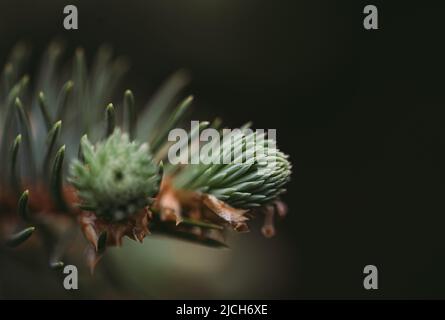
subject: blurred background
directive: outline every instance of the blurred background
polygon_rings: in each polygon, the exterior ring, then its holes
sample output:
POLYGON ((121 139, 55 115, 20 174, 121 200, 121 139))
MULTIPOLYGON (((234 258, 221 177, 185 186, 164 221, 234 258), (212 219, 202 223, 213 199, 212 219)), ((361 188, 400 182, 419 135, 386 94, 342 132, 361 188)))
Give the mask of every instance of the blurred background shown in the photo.
POLYGON ((445 119, 443 20, 441 9, 426 1, 413 5, 400 1, 370 1, 379 8, 379 31, 365 31, 362 26, 364 1, 296 0, 292 1, 228 0, 150 0, 102 1, 1 0, 0 5, 0 63, 4 63, 11 47, 19 40, 24 40, 33 46, 30 70, 37 67, 40 58, 49 41, 57 37, 64 40, 70 53, 78 46, 83 46, 90 58, 102 43, 110 44, 118 54, 126 56, 132 65, 124 84, 135 92, 137 101, 145 102, 170 74, 183 67, 190 72, 192 79, 186 93, 195 94, 195 119, 205 120, 220 116, 230 128, 252 120, 256 128, 276 128, 279 148, 289 154, 294 165, 294 172, 285 198, 290 212, 284 221, 277 223, 278 234, 272 239, 262 238, 257 221, 249 235, 230 235, 230 249, 217 250, 163 238, 149 237, 142 246, 127 240, 121 249, 112 249, 91 277, 80 259, 80 290, 69 292, 62 288, 62 275, 48 269, 38 250, 25 253, 26 248, 13 253, 0 249, 0 298, 7 298, 304 298, 445 298, 444 167, 445 119), (363 290, 363 267, 368 264, 377 265, 379 272, 379 290, 363 290), (63 6, 75 4, 79 11, 79 30, 63 30, 63 6))

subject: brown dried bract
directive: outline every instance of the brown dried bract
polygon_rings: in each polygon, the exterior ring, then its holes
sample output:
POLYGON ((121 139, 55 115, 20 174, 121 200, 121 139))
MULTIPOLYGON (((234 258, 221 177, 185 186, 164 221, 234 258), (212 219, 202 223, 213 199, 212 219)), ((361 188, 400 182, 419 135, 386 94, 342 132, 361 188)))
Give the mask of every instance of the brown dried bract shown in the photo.
POLYGON ((215 196, 207 194, 202 194, 201 198, 204 205, 219 217, 232 226, 235 231, 241 232, 245 232, 249 231, 246 221, 248 221, 246 214, 249 210, 240 209, 234 208, 229 205, 223 201, 219 200, 215 196))
POLYGON ((87 262, 91 270, 93 271, 95 266, 100 259, 104 250, 99 250, 98 245, 99 236, 106 231, 107 236, 106 241, 106 246, 121 246, 124 235, 125 236, 142 243, 145 236, 149 234, 148 224, 151 218, 151 212, 146 208, 138 213, 128 218, 122 222, 109 222, 97 217, 93 212, 83 212, 79 215, 78 219, 81 229, 90 245, 87 249, 87 262))
POLYGON ((280 218, 284 218, 287 213, 287 207, 281 200, 276 200, 269 204, 265 206, 260 210, 264 213, 264 222, 263 226, 261 230, 263 235, 268 238, 274 237, 276 233, 274 223, 276 213, 280 218))
POLYGON ((155 206, 160 213, 161 221, 174 221, 178 225, 182 220, 182 213, 181 206, 178 193, 172 186, 168 179, 164 179, 161 186, 161 190, 157 198, 155 206))

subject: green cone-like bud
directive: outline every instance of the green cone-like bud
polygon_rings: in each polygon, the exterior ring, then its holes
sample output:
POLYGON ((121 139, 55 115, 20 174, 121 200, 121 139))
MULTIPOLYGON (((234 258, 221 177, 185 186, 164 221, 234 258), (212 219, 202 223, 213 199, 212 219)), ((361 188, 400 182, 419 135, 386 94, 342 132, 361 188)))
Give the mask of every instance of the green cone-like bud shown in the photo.
POLYGON ((135 141, 131 142, 127 134, 121 133, 120 129, 116 129, 105 141, 93 146, 85 135, 81 140, 82 160, 73 160, 70 167, 70 181, 78 191, 82 206, 85 210, 94 211, 96 215, 110 221, 120 221, 137 212, 148 204, 150 200, 159 190, 160 178, 157 167, 154 163, 148 149, 147 144, 141 144, 135 141))
POLYGON ((210 194, 237 208, 249 208, 258 207, 277 198, 281 193, 285 192, 284 185, 290 180, 291 166, 287 156, 276 148, 274 141, 264 138, 264 134, 260 135, 252 133, 237 136, 231 141, 221 139, 217 155, 220 164, 211 163, 211 164, 188 165, 176 179, 175 185, 180 188, 190 189, 210 194), (226 163, 223 159, 226 155, 231 155, 232 162, 226 163))

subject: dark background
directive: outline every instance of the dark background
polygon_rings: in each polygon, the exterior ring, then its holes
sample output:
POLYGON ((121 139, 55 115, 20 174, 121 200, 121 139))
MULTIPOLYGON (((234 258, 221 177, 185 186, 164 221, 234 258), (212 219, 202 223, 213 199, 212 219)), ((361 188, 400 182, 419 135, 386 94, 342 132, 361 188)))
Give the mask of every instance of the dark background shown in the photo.
MULTIPOLYGON (((0 5, 0 61, 4 62, 10 48, 20 39, 28 40, 39 54, 54 36, 62 37, 70 47, 84 46, 87 52, 93 52, 102 43, 108 43, 131 60, 132 66, 127 82, 141 100, 147 99, 167 76, 179 68, 186 67, 194 78, 189 89, 196 97, 195 109, 203 118, 221 116, 230 127, 252 120, 257 128, 277 128, 278 146, 292 157, 294 172, 285 198, 291 210, 284 223, 278 225, 278 239, 287 246, 288 256, 286 270, 289 274, 286 286, 267 291, 268 298, 445 298, 445 270, 444 152, 444 38, 443 11, 428 0, 411 4, 405 1, 321 1, 313 0, 273 1, 245 0, 45 1, 1 0, 0 5), (379 291, 365 291, 362 286, 363 266, 373 264, 379 268, 379 291), (379 10, 379 30, 367 31, 362 28, 363 9, 366 4, 376 4, 379 10), (64 31, 62 25, 65 4, 76 4, 79 10, 79 31, 64 31)), ((270 283, 283 267, 278 264, 270 273, 270 283)))

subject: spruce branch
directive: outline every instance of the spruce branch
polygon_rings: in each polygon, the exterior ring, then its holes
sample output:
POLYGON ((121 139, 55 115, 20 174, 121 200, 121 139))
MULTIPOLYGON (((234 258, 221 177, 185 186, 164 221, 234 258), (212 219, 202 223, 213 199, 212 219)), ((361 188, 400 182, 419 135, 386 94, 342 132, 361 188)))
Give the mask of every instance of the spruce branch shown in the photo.
MULTIPOLYGON (((72 235, 60 236, 55 233, 61 218, 73 231, 77 222, 89 242, 88 263, 92 269, 105 253, 108 246, 121 245, 124 236, 141 243, 150 231, 214 247, 225 247, 225 233, 228 226, 238 231, 247 231, 249 218, 253 215, 265 215, 263 234, 268 237, 275 235, 274 220, 276 215, 283 217, 288 209, 280 199, 290 178, 292 166, 287 155, 274 146, 264 135, 252 133, 225 141, 221 119, 217 118, 212 122, 200 121, 190 131, 180 147, 200 144, 198 132, 206 128, 212 128, 223 134, 221 140, 210 142, 192 150, 191 158, 195 158, 206 147, 215 147, 218 151, 207 163, 174 165, 167 160, 168 149, 172 144, 167 138, 171 130, 184 123, 194 97, 189 96, 174 105, 189 81, 188 75, 183 69, 172 75, 144 107, 136 108, 135 97, 131 90, 115 91, 127 68, 127 63, 120 57, 114 57, 110 47, 104 46, 99 49, 92 64, 88 64, 83 48, 77 49, 70 65, 62 69, 59 64, 63 47, 58 43, 52 43, 47 50, 39 73, 33 77, 32 88, 39 90, 36 95, 29 90, 31 78, 24 73, 27 51, 23 44, 15 48, 3 70, 0 88, 0 166, 6 177, 0 176, 0 217, 16 211, 24 222, 30 222, 38 228, 40 237, 49 253, 49 267, 56 269, 63 267, 64 252, 73 239, 72 235), (264 138, 264 143, 256 145, 250 141, 255 138, 264 138), (234 161, 228 163, 212 161, 229 157, 234 161), (109 103, 117 98, 123 105, 109 103), (237 149, 244 151, 243 155, 237 155, 237 149), (100 125, 105 120, 105 129, 100 125)), ((31 237, 36 227, 31 226, 5 239, 5 244, 12 247, 19 245, 31 237)), ((251 127, 249 122, 240 127, 242 131, 251 127)))

